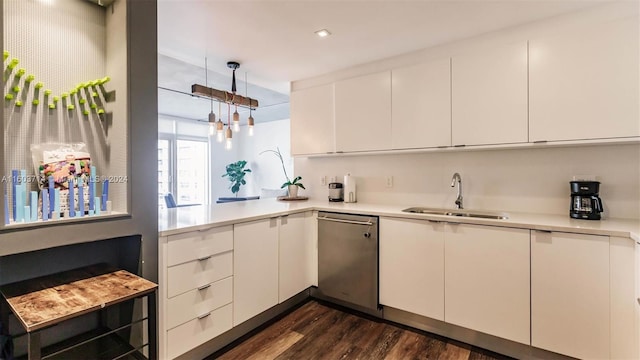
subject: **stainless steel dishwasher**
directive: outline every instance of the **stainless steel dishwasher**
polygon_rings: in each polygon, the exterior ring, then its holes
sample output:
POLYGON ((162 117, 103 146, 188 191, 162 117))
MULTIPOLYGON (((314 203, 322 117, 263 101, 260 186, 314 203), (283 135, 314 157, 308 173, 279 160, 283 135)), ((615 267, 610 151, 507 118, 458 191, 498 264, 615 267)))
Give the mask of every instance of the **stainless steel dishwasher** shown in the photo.
POLYGON ((364 312, 380 316, 378 297, 378 217, 324 212, 318 212, 318 290, 315 296, 364 312))

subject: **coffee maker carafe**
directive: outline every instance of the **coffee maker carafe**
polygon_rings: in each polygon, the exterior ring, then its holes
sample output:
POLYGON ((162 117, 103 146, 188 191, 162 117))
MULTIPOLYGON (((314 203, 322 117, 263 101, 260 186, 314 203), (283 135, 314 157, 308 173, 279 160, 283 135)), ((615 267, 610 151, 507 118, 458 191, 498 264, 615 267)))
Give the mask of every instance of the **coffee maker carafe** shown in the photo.
POLYGON ((571 181, 570 184, 571 190, 571 194, 570 217, 575 219, 600 220, 603 209, 602 201, 599 196, 599 188, 600 182, 596 181, 571 181))

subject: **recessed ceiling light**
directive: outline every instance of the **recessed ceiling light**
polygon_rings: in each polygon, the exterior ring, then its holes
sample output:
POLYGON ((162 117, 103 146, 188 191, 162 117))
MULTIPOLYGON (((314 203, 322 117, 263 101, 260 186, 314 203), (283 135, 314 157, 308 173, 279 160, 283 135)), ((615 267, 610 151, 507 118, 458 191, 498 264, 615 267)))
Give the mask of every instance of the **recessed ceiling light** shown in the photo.
POLYGON ((332 34, 326 29, 322 29, 315 32, 319 37, 323 38, 328 36, 332 34))

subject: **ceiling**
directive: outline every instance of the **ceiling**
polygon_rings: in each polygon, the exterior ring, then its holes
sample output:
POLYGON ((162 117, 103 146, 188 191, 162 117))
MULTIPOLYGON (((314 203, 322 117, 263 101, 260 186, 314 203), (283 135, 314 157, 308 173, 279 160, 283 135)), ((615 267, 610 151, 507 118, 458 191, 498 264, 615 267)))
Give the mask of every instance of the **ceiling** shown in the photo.
POLYGON ((158 53, 202 67, 206 56, 209 60, 209 69, 222 74, 229 74, 226 61, 233 60, 241 62, 240 77, 246 72, 250 82, 285 94, 289 93, 289 82, 321 75, 357 65, 513 26, 583 9, 598 4, 603 1, 572 0, 532 0, 418 1, 380 0, 376 1, 296 0, 279 1, 265 0, 248 1, 188 0, 158 0, 158 53), (322 40, 313 33, 322 28, 330 29, 332 35, 322 40))

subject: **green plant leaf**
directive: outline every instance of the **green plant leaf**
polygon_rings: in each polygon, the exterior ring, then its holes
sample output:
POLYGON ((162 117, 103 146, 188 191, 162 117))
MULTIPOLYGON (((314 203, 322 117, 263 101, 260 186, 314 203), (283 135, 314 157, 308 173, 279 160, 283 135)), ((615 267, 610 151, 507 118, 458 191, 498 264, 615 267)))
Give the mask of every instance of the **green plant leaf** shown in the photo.
POLYGON ((306 189, 302 183, 298 183, 297 186, 301 187, 301 188, 306 190, 306 189))

